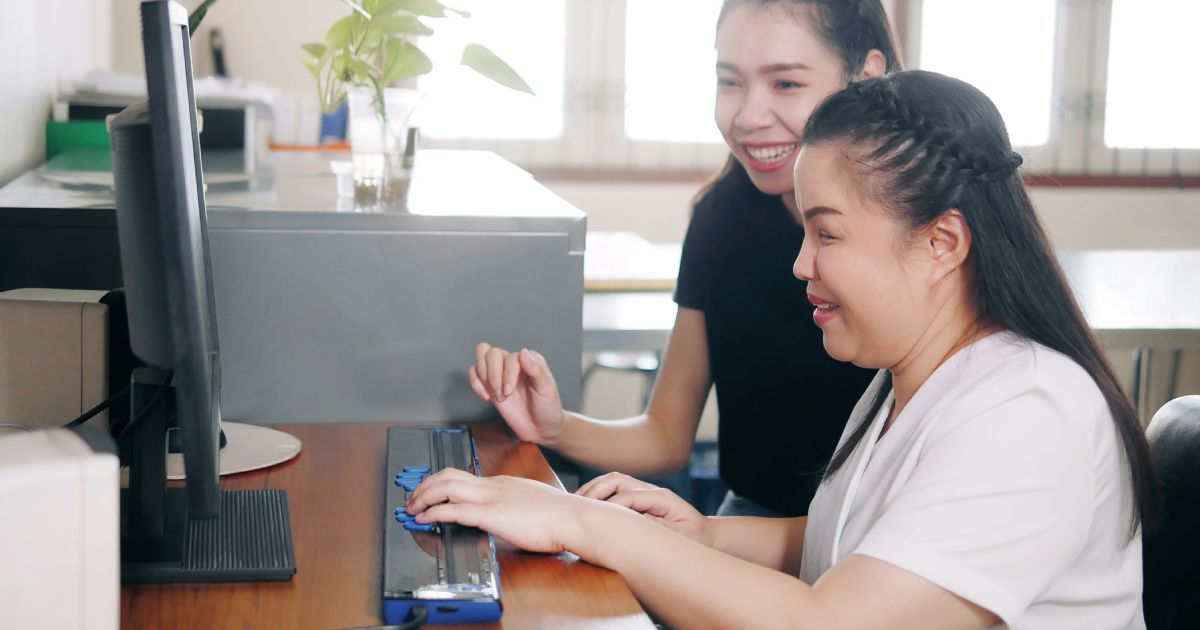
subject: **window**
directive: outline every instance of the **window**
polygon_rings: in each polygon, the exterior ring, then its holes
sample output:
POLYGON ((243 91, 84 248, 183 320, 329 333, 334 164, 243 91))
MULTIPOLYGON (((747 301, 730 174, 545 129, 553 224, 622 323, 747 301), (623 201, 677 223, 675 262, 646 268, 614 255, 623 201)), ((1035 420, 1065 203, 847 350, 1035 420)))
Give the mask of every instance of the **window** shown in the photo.
POLYGON ((434 61, 436 71, 420 82, 427 95, 417 112, 416 123, 428 136, 442 138, 464 138, 543 139, 561 137, 563 130, 565 0, 460 0, 453 5, 471 13, 470 20, 463 20, 452 16, 437 26, 439 33, 424 48, 434 61), (537 96, 532 96, 502 87, 459 63, 457 57, 464 46, 472 41, 486 46, 519 71, 537 96))
POLYGON ((1006 120, 1013 143, 1025 154, 1030 171, 1064 175, 1166 177, 1200 176, 1200 128, 1194 112, 1200 99, 1200 85, 1176 69, 1189 58, 1187 43, 1200 19, 1200 2, 1189 0, 897 0, 898 10, 905 12, 910 65, 953 75, 977 86, 991 97, 1006 120))
POLYGON ((625 91, 624 132, 629 139, 645 141, 722 143, 722 139, 715 125, 713 115, 715 92, 715 25, 722 1, 718 0, 658 0, 651 2, 636 0, 627 4, 626 17, 624 63, 625 91), (671 24, 669 33, 662 27, 671 24))
MULTIPOLYGON (((429 147, 491 149, 524 166, 577 169, 715 170, 728 154, 712 120, 715 23, 722 0, 466 0, 455 5, 472 11, 459 41, 479 41, 510 62, 537 90, 536 98, 513 93, 443 59, 437 76, 421 81, 430 92, 416 115, 429 147)), ((979 87, 995 101, 1030 171, 1072 175, 1200 175, 1200 125, 1193 122, 1200 84, 1187 77, 1187 42, 1200 18, 1199 0, 883 0, 894 18, 909 29, 899 35, 906 44, 909 65, 954 75, 979 87)), ((454 54, 450 47, 430 54, 454 54)))
POLYGON ((1056 3, 1049 0, 1011 0, 986 4, 973 0, 924 0, 922 11, 919 67, 961 79, 980 89, 992 99, 1004 118, 1013 144, 1028 147, 1045 145, 1049 141, 1052 103, 1052 74, 1055 50, 1056 3))
MULTIPOLYGON (((715 88, 715 26, 720 0, 475 0, 453 5, 473 12, 458 40, 482 42, 511 64, 537 91, 536 99, 494 85, 465 68, 455 68, 457 59, 435 60, 438 75, 420 81, 428 95, 413 121, 421 128, 426 147, 493 150, 525 167, 594 169, 717 170, 727 154, 712 117, 715 88)), ((453 55, 454 42, 429 54, 453 55)))
POLYGON ((1106 146, 1122 148, 1200 149, 1200 123, 1196 114, 1200 106, 1200 84, 1187 72, 1180 72, 1181 64, 1187 64, 1189 55, 1181 43, 1189 42, 1200 22, 1200 3, 1195 0, 1114 0, 1112 10, 1104 136, 1106 146))

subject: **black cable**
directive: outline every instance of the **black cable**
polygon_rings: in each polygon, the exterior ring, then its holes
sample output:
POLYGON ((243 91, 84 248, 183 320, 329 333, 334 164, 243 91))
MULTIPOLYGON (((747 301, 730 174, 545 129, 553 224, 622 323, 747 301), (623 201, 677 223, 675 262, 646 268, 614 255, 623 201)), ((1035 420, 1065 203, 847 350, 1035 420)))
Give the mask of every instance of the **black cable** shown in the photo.
POLYGON ((64 428, 72 428, 80 425, 86 422, 96 415, 105 410, 115 402, 128 394, 131 386, 127 386, 115 393, 107 399, 73 420, 66 424, 64 428))
POLYGON ((129 420, 116 437, 119 439, 125 437, 144 419, 147 414, 157 406, 164 395, 166 391, 170 389, 173 375, 173 370, 165 370, 162 383, 159 384, 155 392, 143 409, 140 410, 137 415, 129 420))
POLYGON ((413 614, 412 618, 400 624, 379 626, 375 626, 352 628, 347 630, 416 630, 428 622, 428 608, 424 605, 413 605, 412 610, 413 614))

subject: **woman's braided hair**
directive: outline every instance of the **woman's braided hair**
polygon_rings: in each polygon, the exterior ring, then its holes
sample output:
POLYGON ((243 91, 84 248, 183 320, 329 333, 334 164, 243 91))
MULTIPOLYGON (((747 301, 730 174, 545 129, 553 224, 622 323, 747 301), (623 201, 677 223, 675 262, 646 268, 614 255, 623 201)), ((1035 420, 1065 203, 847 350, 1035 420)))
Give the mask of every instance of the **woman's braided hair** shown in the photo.
MULTIPOLYGON (((851 108, 864 123, 849 133, 857 144, 869 138, 874 138, 878 146, 861 156, 860 165, 879 172, 892 174, 891 192, 909 203, 923 197, 939 211, 959 205, 968 186, 984 183, 1001 182, 1012 178, 1023 161, 1021 156, 1010 149, 1002 123, 996 134, 987 129, 966 129, 960 125, 947 125, 943 118, 951 113, 941 106, 930 116, 925 108, 914 109, 909 99, 902 98, 898 92, 901 87, 895 80, 870 80, 852 83, 841 93, 830 97, 830 108, 851 108)), ((804 135, 809 143, 829 132, 821 119, 810 123, 804 135)), ((962 82, 963 89, 978 91, 962 82)), ((991 104, 981 92, 977 97, 991 104)), ((913 72, 914 77, 927 73, 913 72)))
MULTIPOLYGON (((983 93, 962 81, 927 71, 909 71, 856 82, 825 100, 809 118, 804 134, 806 147, 832 145, 843 148, 848 167, 857 170, 856 184, 866 197, 879 201, 909 234, 928 226, 950 210, 959 210, 972 236, 969 260, 974 303, 982 322, 1023 336, 1073 359, 1092 377, 1106 399, 1126 457, 1134 503, 1130 516, 1131 536, 1143 519, 1153 522, 1158 512, 1158 483, 1136 411, 1122 389, 1076 303, 1018 173, 1022 158, 1013 152, 1000 113, 983 93)), ((833 456, 825 477, 837 471, 864 436, 870 420, 878 413, 889 388, 880 388, 870 411, 833 456)))

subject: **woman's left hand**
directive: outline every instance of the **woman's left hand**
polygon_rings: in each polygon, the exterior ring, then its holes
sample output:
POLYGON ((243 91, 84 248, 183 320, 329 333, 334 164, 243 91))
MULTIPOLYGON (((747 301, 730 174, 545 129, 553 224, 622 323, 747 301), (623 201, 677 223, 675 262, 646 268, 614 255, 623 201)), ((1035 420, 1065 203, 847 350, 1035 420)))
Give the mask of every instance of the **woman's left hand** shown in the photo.
POLYGON ((447 468, 426 478, 410 496, 406 509, 420 523, 450 522, 483 529, 523 549, 536 552, 555 553, 567 550, 570 540, 569 536, 578 521, 578 511, 585 508, 589 500, 574 496, 546 484, 526 479, 504 476, 482 478, 458 469, 447 468))
POLYGON ((696 541, 707 546, 713 546, 710 521, 689 503, 671 491, 617 472, 611 472, 591 480, 578 490, 576 494, 628 508, 696 541))

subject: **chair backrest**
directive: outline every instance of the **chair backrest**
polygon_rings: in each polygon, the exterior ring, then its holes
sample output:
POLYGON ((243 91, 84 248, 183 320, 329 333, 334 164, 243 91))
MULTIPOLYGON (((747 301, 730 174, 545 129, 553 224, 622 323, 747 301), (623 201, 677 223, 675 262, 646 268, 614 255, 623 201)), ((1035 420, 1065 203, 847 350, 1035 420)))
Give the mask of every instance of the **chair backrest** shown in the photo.
POLYGON ((1163 519, 1157 526, 1144 532, 1143 539, 1144 565, 1144 607, 1148 630, 1183 629, 1200 628, 1200 394, 1172 399, 1156 413, 1147 429, 1147 433, 1162 487, 1163 505, 1163 519))

